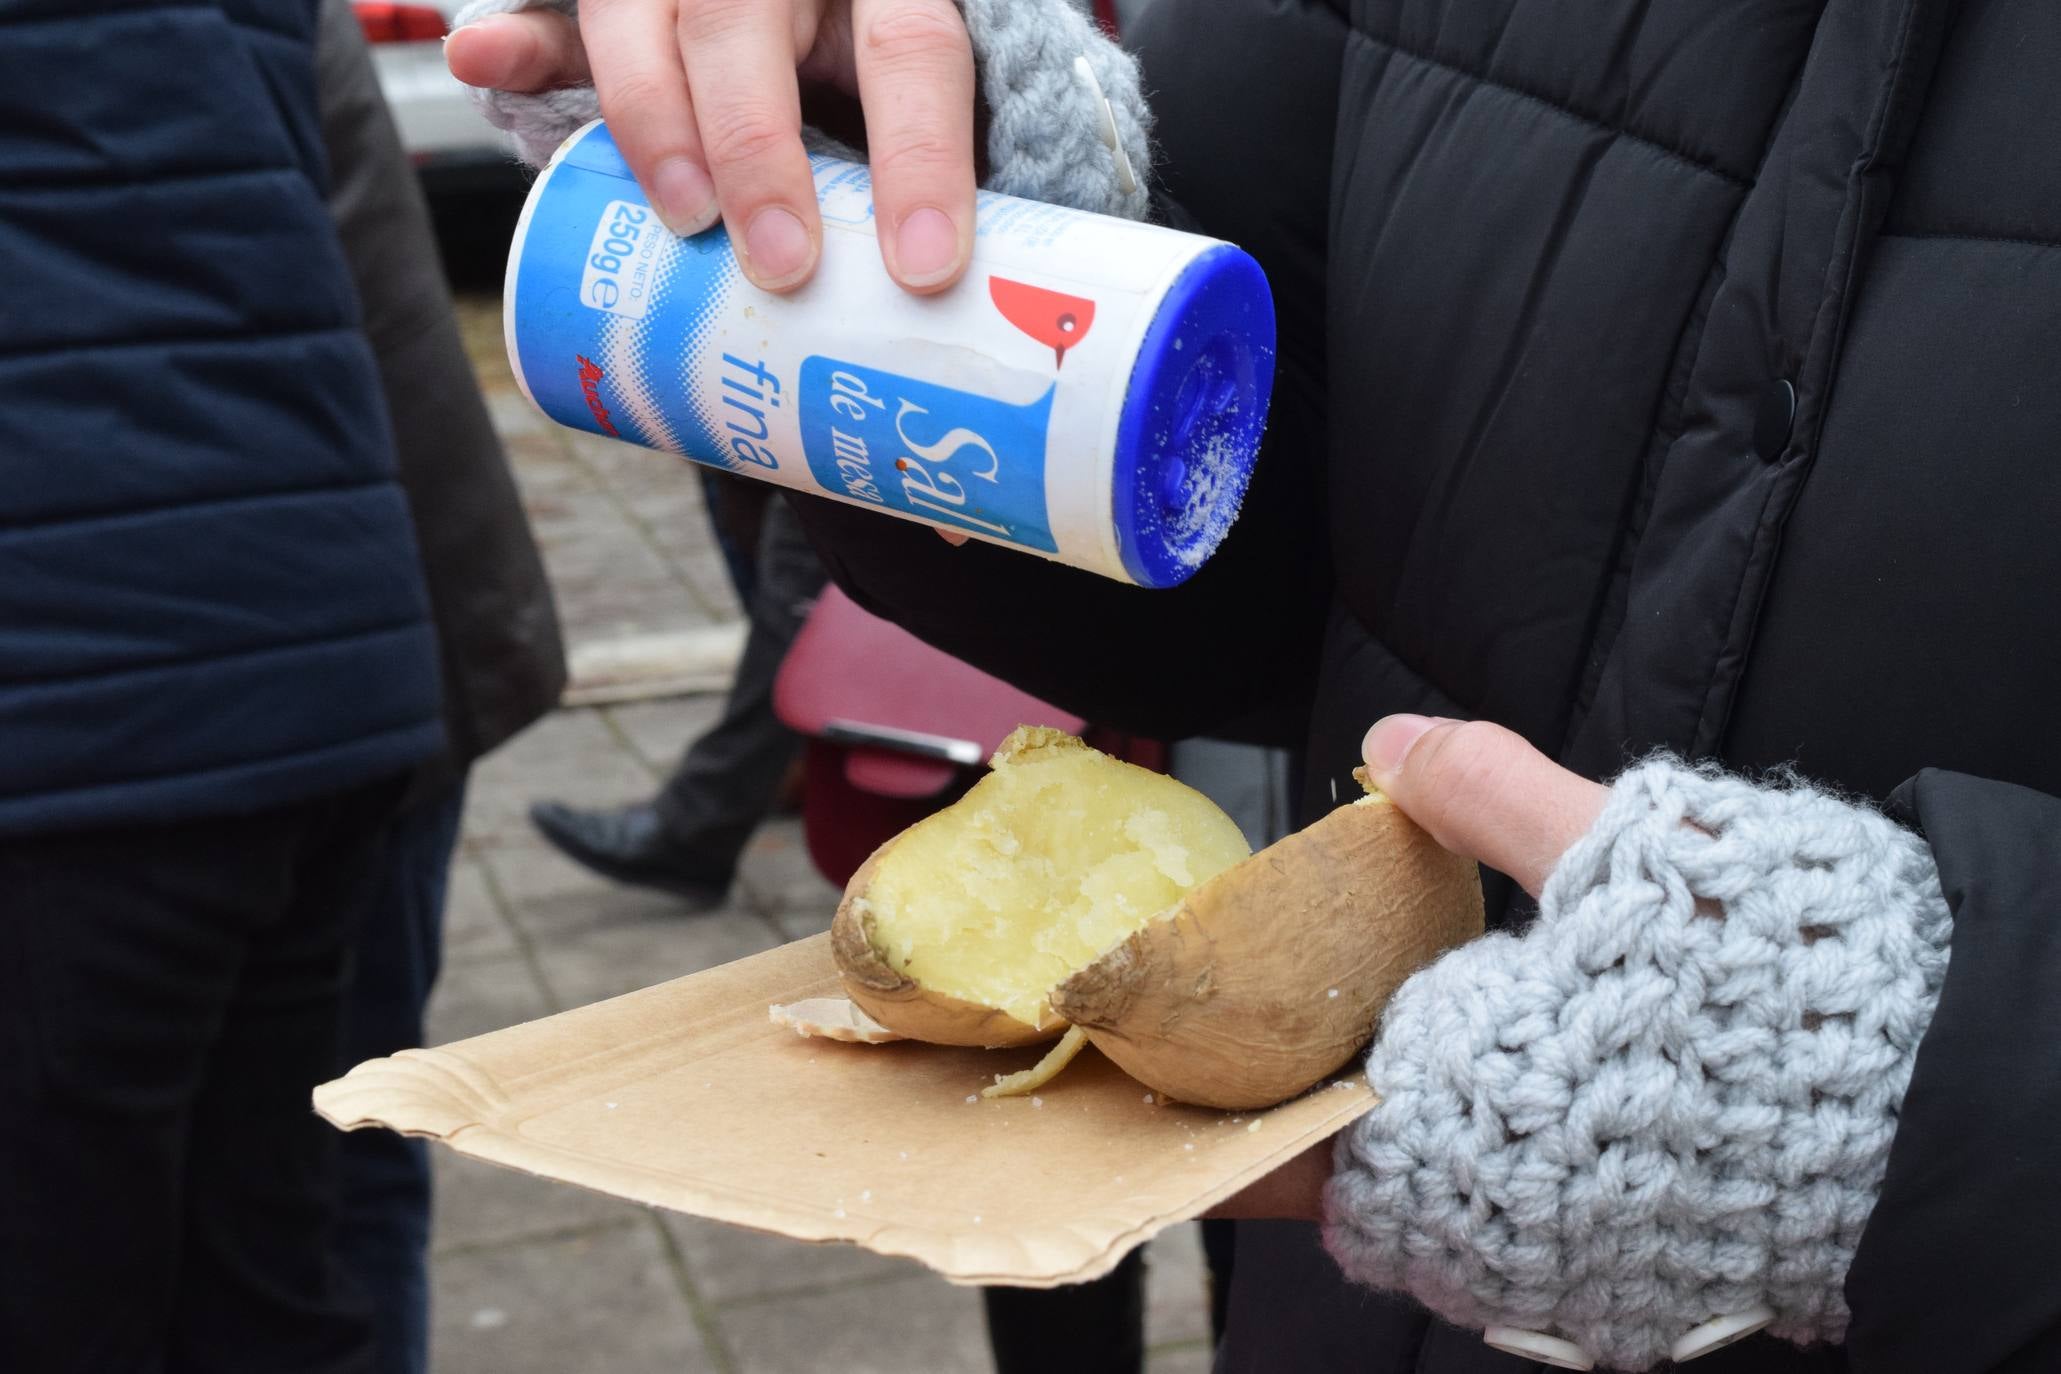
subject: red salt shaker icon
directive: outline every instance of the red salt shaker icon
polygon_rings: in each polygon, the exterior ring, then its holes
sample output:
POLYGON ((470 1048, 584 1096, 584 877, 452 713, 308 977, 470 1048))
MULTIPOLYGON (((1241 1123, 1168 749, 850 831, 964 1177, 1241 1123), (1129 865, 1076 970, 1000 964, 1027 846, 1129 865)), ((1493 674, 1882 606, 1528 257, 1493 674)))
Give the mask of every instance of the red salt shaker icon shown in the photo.
POLYGON ((1002 315, 1021 332, 1054 350, 1056 367, 1063 366, 1066 351, 1080 342, 1092 324, 1096 308, 1092 300, 997 276, 989 276, 990 297, 1002 315))

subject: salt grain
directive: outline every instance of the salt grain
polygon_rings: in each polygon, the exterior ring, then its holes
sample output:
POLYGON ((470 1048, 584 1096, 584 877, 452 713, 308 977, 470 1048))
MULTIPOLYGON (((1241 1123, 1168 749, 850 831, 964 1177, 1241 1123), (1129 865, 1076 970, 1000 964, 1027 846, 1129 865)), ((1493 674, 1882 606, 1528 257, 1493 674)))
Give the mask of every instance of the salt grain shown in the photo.
POLYGON ((899 1159, 906 1161, 909 1157, 909 1153, 905 1150, 899 1152, 899 1159))
POLYGON ((607 1110, 614 1110, 618 1108, 618 1103, 613 1101, 605 1103, 607 1110))
POLYGON ((1339 995, 1339 989, 1332 988, 1327 991, 1327 998, 1332 999, 1336 999, 1339 995))
MULTIPOLYGON (((1189 446, 1187 476, 1182 485, 1182 507, 1167 520, 1172 537, 1178 541, 1174 554, 1188 568, 1198 567, 1218 547, 1237 515, 1249 473, 1240 450, 1237 425, 1226 425, 1199 444, 1189 446)), ((1219 414, 1227 419, 1236 413, 1236 406, 1226 406, 1219 414)))
POLYGON ((1263 1123, 1263 1119, 1255 1119, 1246 1128, 1248 1133, 1257 1132, 1263 1123))
POLYGON ((835 1210, 834 1215, 836 1219, 842 1219, 846 1217, 846 1210, 840 1207, 835 1210))
POLYGON ((1147 1104, 1152 1104, 1155 1100, 1155 1095, 1149 1091, 1143 1094, 1143 1102, 1147 1104))
POLYGON ((475 1311, 471 1316, 470 1324, 474 1330, 486 1330, 497 1329, 506 1325, 508 1318, 506 1312, 497 1308, 484 1308, 475 1311))
POLYGON ((862 1202, 870 1201, 872 1197, 872 1193, 870 1189, 862 1190, 861 1199, 862 1202))
POLYGON ((1041 1108, 1044 1104, 1042 1098, 1034 1095, 1031 1099, 1031 1106, 1034 1108, 1041 1108))
POLYGON ((1184 1151, 1193 1151, 1194 1145, 1192 1141, 1190 1142, 1185 1142, 1183 1146, 1184 1151))
POLYGON ((968 1094, 964 1100, 969 1104, 977 1103, 978 1099, 978 1094, 968 1094))

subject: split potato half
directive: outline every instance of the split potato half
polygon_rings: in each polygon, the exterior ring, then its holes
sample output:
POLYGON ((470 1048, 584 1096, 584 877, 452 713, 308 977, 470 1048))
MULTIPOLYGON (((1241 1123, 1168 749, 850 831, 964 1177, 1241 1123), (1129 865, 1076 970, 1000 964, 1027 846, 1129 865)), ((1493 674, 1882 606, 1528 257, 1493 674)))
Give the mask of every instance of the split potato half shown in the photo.
POLYGON ((1332 812, 1203 885, 1057 986, 1049 998, 1054 1011, 1085 1031, 1089 1041, 1137 1080, 1176 1100, 1228 1109, 1263 1108, 1295 1096, 1343 1067, 1367 1043, 1382 1006, 1410 974, 1483 931, 1483 902, 1477 865, 1445 850, 1385 797, 1368 796, 1332 812))
POLYGON ((1483 929, 1477 866, 1444 850, 1383 797, 1367 796, 1252 856, 1236 825, 1202 794, 1166 777, 1112 758, 1059 731, 1026 726, 1002 744, 987 775, 963 799, 890 840, 854 875, 832 925, 833 950, 848 994, 873 1021, 903 1036, 935 1043, 998 1047, 1049 1041, 1072 1027, 1145 1086, 1175 1100, 1236 1110, 1269 1106, 1300 1093, 1346 1064, 1366 1042, 1382 1005, 1407 975, 1483 929))
POLYGON ((1109 757, 1059 730, 1024 726, 1003 742, 988 773, 955 804, 913 825, 877 850, 852 878, 832 924, 832 945, 849 996, 875 1021, 908 1037, 943 1044, 1002 1047, 1049 1041, 1067 1028, 1047 1004, 1050 990, 1199 884, 1247 857, 1250 849, 1236 825, 1202 794, 1164 775, 1109 757))

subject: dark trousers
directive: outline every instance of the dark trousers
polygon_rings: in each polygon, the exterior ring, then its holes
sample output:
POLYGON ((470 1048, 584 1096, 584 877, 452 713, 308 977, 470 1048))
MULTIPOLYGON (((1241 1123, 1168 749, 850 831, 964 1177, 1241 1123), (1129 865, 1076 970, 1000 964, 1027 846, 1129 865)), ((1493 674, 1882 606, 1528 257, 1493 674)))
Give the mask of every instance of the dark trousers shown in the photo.
POLYGON ((309 1090, 335 1072, 350 947, 376 876, 395 789, 381 786, 256 815, 0 842, 0 1369, 50 1374, 357 1374, 370 1369, 365 1326, 334 1281, 327 1243, 334 1207, 336 1133, 310 1111, 309 1090))
MULTIPOLYGON (((440 969, 446 893, 463 810, 464 784, 461 779, 440 795, 419 801, 393 819, 376 893, 356 941, 356 968, 347 1004, 343 1062, 347 1066, 423 1044, 423 1014, 440 969)), ((426 1142, 385 1130, 361 1130, 341 1140, 342 1209, 334 1239, 334 1253, 344 1273, 370 1304, 378 1374, 424 1374, 428 1367, 429 1279, 428 1252, 431 1230, 431 1171, 426 1142)))
POLYGON ((1110 1274, 1086 1283, 1045 1290, 997 1287, 982 1290, 991 1351, 999 1374, 1140 1374, 1144 1365, 1144 1252, 1142 1248, 1129 1253, 1110 1274))
MULTIPOLYGON (((1047 1290, 998 1287, 983 1289, 984 1310, 997 1374, 1047 1374, 1058 1369, 1070 1374, 1140 1374, 1145 1364, 1145 1248, 1132 1251, 1110 1274, 1086 1283, 1047 1290)), ((1201 1222, 1207 1268, 1212 1339, 1222 1338, 1232 1264, 1232 1222, 1201 1222)))
POLYGON ((828 577, 786 501, 776 495, 766 506, 755 549, 755 575, 748 604, 749 622, 745 647, 718 723, 689 747, 657 801, 659 812, 680 844, 705 860, 710 880, 727 880, 752 833, 770 811, 801 742, 773 712, 773 687, 780 666, 828 577))

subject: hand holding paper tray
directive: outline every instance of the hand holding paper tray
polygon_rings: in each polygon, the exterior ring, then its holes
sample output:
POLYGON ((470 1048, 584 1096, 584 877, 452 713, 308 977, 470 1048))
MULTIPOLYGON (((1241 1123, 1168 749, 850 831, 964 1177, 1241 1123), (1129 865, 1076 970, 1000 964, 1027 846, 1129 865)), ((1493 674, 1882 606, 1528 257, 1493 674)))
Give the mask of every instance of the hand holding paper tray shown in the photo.
POLYGON ((851 1241, 883 1254, 911 1257, 956 1282, 1044 1287, 1094 1278, 1160 1230, 1196 1215, 1357 1118, 1375 1099, 1357 1072, 1267 1112, 1231 1113, 1160 1103, 1104 1058, 1087 1054, 1041 1097, 989 1100, 977 1094, 997 1070, 1027 1067, 1039 1050, 989 1051, 905 1042, 868 1046, 801 1037, 768 1019, 767 1006, 840 992, 826 937, 817 937, 625 996, 447 1046, 368 1062, 314 1092, 319 1114, 344 1129, 380 1126, 437 1139, 466 1155, 628 1199, 814 1242, 851 1241))

